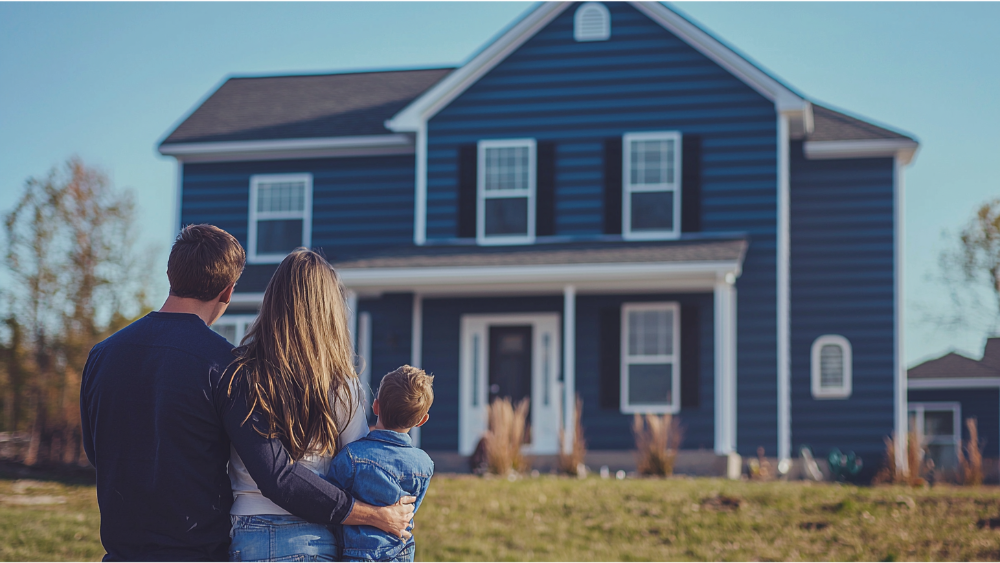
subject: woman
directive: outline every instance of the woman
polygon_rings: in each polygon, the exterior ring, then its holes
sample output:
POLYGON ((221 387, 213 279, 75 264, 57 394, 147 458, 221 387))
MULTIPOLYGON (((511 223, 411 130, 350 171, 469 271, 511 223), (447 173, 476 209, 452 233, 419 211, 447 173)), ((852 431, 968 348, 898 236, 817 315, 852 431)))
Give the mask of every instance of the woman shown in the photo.
MULTIPOLYGON (((354 366, 354 355, 348 333, 344 291, 334 270, 319 254, 303 248, 295 250, 281 262, 265 290, 260 312, 236 351, 237 358, 229 368, 230 390, 236 381, 245 387, 254 420, 249 420, 261 434, 280 438, 292 459, 320 475, 326 475, 332 456, 343 446, 367 435, 368 429, 362 401, 364 396, 354 366)), ((235 499, 231 512, 233 526, 229 560, 335 560, 338 552, 334 536, 326 526, 311 523, 291 515, 262 495, 237 453, 232 450, 229 471, 235 499)))

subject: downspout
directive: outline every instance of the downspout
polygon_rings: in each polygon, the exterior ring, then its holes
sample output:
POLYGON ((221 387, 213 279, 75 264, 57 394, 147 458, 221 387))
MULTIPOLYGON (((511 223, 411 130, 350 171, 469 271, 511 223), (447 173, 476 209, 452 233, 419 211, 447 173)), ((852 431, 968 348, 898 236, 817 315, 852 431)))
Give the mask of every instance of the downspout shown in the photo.
POLYGON ((789 118, 786 113, 779 112, 777 124, 778 130, 778 152, 777 157, 778 181, 777 270, 777 407, 778 430, 778 460, 788 460, 791 456, 791 408, 790 375, 790 236, 789 227, 790 207, 789 118))

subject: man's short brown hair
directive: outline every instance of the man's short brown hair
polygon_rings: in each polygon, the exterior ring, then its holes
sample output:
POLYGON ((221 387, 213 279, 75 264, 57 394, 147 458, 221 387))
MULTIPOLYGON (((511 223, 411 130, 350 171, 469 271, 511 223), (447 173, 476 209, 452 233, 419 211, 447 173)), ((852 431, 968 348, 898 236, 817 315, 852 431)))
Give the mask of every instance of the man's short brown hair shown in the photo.
POLYGON ((426 374, 423 370, 408 365, 404 365, 384 376, 380 385, 378 394, 379 408, 379 417, 383 426, 389 429, 399 429, 410 428, 417 425, 432 405, 434 396, 432 386, 434 377, 426 374))
POLYGON ((200 224, 186 226, 180 232, 175 240, 168 259, 167 274, 170 286, 170 294, 178 297, 198 299, 202 301, 212 301, 231 284, 235 283, 242 273, 245 265, 246 256, 243 247, 230 233, 212 225, 200 224))

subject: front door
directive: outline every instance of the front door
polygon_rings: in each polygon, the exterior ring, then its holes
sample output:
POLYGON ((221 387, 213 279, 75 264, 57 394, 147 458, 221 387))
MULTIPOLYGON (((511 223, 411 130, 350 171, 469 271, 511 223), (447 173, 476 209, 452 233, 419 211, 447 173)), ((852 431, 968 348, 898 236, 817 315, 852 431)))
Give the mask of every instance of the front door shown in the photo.
POLYGON ((487 427, 487 406, 495 399, 510 398, 514 404, 523 399, 529 400, 525 451, 536 454, 557 454, 561 398, 559 378, 559 315, 551 313, 505 315, 466 315, 462 317, 461 352, 459 453, 471 456, 487 427))

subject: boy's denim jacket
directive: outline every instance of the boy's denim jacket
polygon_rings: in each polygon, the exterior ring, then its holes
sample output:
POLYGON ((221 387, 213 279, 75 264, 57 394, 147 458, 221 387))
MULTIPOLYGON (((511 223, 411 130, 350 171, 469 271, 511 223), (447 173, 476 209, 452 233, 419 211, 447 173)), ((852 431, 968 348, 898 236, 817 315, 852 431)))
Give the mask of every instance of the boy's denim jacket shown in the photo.
MULTIPOLYGON (((414 512, 418 510, 428 487, 434 468, 433 462, 423 450, 413 447, 410 437, 406 434, 388 430, 373 430, 366 437, 345 446, 333 459, 327 478, 359 500, 375 506, 385 506, 395 504, 404 496, 416 496, 414 512)), ((393 559, 414 541, 412 537, 406 542, 371 526, 343 526, 343 558, 384 561, 393 559)))

